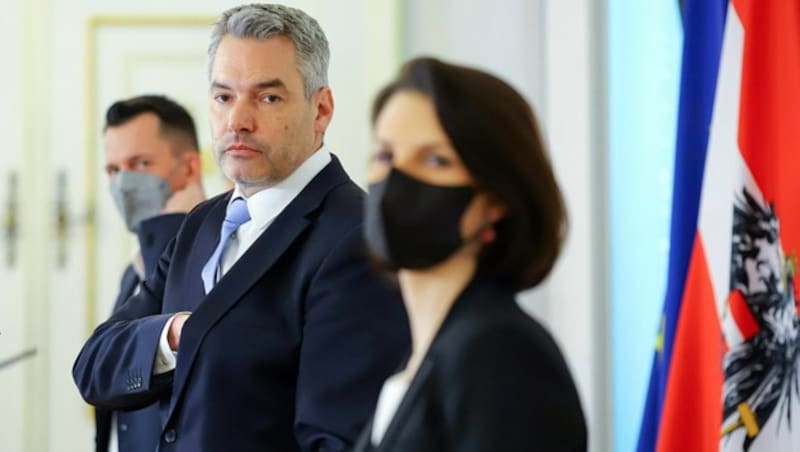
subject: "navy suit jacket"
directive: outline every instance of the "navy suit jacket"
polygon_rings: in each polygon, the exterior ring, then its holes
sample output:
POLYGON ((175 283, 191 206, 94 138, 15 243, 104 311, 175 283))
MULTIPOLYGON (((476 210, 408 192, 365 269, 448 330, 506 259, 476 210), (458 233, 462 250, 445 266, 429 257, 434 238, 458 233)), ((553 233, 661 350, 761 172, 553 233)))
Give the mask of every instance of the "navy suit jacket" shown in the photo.
POLYGON ((498 451, 507 452, 585 452, 587 448, 587 430, 577 391, 565 361, 554 340, 542 325, 522 311, 515 302, 514 291, 510 286, 484 278, 477 278, 469 284, 455 302, 439 330, 378 446, 371 446, 371 425, 367 427, 353 452, 436 452, 447 451, 470 452, 498 451))
POLYGON ((72 375, 82 395, 90 404, 113 409, 141 407, 157 401, 161 404, 162 432, 158 450, 190 452, 215 451, 336 451, 349 449, 372 412, 383 380, 396 369, 409 348, 407 319, 397 290, 370 270, 362 237, 363 193, 348 177, 335 157, 300 193, 206 295, 200 278, 201 270, 217 244, 230 193, 208 200, 189 213, 177 236, 137 294, 110 319, 95 330, 76 360, 72 375), (182 330, 175 371, 153 377, 151 373, 161 330, 171 316, 178 311, 192 311, 182 330))
MULTIPOLYGON (((161 429, 158 403, 154 403, 144 408, 132 411, 116 411, 116 420, 118 447, 119 452, 138 452, 155 450, 161 429)), ((166 214, 142 221, 137 232, 139 247, 145 267, 145 272, 153 271, 161 255, 169 242, 174 239, 185 216, 184 214, 166 214)), ((96 452, 107 452, 109 448, 111 425, 114 418, 111 410, 96 409, 95 417, 96 429, 96 452)), ((120 290, 113 307, 113 312, 118 311, 127 299, 133 295, 141 280, 130 264, 123 274, 120 284, 120 290)))

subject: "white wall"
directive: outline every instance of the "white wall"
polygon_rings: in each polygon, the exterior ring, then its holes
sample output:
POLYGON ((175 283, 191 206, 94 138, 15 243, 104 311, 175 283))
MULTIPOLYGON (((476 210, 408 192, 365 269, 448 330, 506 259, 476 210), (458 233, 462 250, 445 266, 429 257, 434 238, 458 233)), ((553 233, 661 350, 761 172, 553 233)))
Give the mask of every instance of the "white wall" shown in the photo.
POLYGON ((607 297, 605 184, 604 88, 604 3, 585 0, 506 0, 489 4, 479 0, 414 0, 404 3, 403 56, 407 58, 424 54, 479 67, 505 78, 532 103, 542 123, 555 169, 567 202, 570 219, 569 235, 562 255, 553 273, 542 287, 521 295, 520 300, 523 306, 547 324, 562 347, 575 377, 590 426, 590 448, 597 451, 610 450, 609 391, 607 297))

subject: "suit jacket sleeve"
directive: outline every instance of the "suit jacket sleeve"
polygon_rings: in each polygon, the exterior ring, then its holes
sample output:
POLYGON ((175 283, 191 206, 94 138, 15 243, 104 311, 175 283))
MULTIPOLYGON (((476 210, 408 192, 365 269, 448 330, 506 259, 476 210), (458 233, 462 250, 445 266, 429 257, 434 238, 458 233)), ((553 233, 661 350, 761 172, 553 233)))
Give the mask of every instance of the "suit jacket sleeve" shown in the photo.
POLYGON ((118 410, 138 409, 155 402, 171 389, 172 372, 157 376, 151 375, 161 330, 172 314, 161 314, 161 301, 172 249, 174 245, 174 240, 162 256, 156 269, 142 285, 138 294, 132 297, 105 322, 96 328, 81 350, 73 366, 73 378, 83 398, 89 403, 100 408, 118 410))
POLYGON ((453 444, 452 450, 467 452, 498 450, 509 452, 554 451, 586 451, 586 432, 581 408, 575 388, 564 361, 548 333, 542 331, 534 338, 526 331, 505 330, 498 324, 491 329, 475 336, 455 359, 444 379, 448 387, 445 403, 446 418, 451 422, 445 426, 447 444, 453 444))
POLYGON ((398 293, 389 282, 376 275, 369 266, 363 242, 361 228, 357 227, 346 234, 324 261, 309 290, 306 302, 296 399, 295 432, 298 443, 303 451, 332 451, 349 450, 373 411, 382 382, 396 369, 409 349, 407 318, 398 293))
MULTIPOLYGON (((145 268, 145 273, 150 274, 155 268, 161 255, 169 242, 176 236, 185 214, 169 214, 155 217, 142 222, 137 233, 137 237, 145 268)), ((110 435, 112 412, 97 408, 95 412, 96 434, 96 450, 100 452, 108 450, 110 435)), ((119 293, 112 310, 116 312, 134 292, 141 280, 131 264, 126 269, 121 279, 119 293)))

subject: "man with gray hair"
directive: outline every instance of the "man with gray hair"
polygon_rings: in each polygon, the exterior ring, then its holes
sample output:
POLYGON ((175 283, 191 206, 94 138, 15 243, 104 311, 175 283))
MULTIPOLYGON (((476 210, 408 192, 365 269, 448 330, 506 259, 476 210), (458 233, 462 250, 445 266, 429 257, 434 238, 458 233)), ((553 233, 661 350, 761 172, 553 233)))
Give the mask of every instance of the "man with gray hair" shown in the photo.
POLYGON ((327 39, 315 20, 299 10, 277 5, 246 5, 226 11, 215 26, 209 50, 210 112, 215 156, 224 174, 236 183, 233 190, 199 205, 187 216, 175 241, 167 248, 155 272, 142 284, 140 292, 92 334, 77 358, 72 374, 83 397, 91 404, 108 409, 132 409, 160 401, 163 426, 158 451, 337 451, 349 449, 373 410, 382 382, 397 368, 409 348, 407 321, 397 290, 370 270, 362 237, 363 195, 322 141, 335 107, 326 76, 329 54, 327 39))

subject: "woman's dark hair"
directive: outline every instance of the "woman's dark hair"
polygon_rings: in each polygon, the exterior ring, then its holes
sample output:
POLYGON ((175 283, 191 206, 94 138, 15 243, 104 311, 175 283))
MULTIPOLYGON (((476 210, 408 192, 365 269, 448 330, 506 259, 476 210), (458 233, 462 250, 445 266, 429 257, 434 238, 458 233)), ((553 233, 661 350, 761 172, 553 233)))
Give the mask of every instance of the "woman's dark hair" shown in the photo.
POLYGON ((542 141, 535 116, 529 105, 517 91, 497 77, 475 69, 450 64, 431 58, 418 58, 408 62, 402 69, 397 79, 384 88, 375 99, 372 114, 373 124, 392 95, 404 91, 416 91, 428 96, 434 104, 440 122, 473 179, 477 190, 485 193, 507 208, 506 215, 495 225, 496 240, 484 248, 479 259, 478 272, 509 281, 519 289, 531 288, 542 281, 550 272, 559 253, 566 233, 567 219, 565 205, 542 141))

